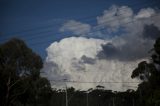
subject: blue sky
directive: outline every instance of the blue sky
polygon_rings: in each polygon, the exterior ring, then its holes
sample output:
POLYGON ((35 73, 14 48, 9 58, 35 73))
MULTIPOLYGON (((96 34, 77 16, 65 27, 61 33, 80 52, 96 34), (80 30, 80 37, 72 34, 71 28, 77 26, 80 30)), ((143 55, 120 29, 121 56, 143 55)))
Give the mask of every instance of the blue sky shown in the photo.
POLYGON ((66 20, 74 19, 75 20, 87 23, 93 25, 96 23, 96 17, 100 15, 102 15, 103 11, 113 5, 118 5, 120 6, 125 5, 131 7, 134 11, 135 13, 141 9, 141 8, 150 7, 154 8, 158 7, 159 8, 160 7, 160 3, 156 0, 0 0, 0 42, 3 42, 13 37, 17 37, 22 39, 26 41, 26 42, 29 46, 30 47, 44 58, 46 55, 45 49, 48 47, 51 42, 58 41, 64 38, 68 37, 70 36, 64 33, 59 33, 58 29, 61 27, 66 20))

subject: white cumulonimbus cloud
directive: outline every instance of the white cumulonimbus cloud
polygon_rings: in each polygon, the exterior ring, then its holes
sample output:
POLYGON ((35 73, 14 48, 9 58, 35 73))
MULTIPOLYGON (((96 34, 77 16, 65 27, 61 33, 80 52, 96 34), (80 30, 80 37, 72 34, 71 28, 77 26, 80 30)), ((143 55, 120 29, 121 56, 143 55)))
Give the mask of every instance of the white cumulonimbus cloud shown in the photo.
MULTIPOLYGON (((58 42, 53 42, 47 49, 47 57, 45 61, 44 66, 42 70, 47 74, 45 75, 48 79, 54 81, 51 81, 52 87, 61 88, 67 84, 67 86, 72 86, 77 89, 85 90, 90 88, 94 88, 98 85, 101 85, 108 89, 119 91, 123 91, 132 88, 129 86, 137 86, 138 83, 113 83, 116 82, 138 82, 138 79, 131 79, 131 75, 133 70, 137 67, 137 65, 140 61, 145 60, 149 57, 148 52, 153 46, 154 40, 159 37, 160 29, 159 31, 160 26, 160 22, 158 21, 160 18, 160 14, 151 8, 141 9, 138 13, 134 14, 133 10, 127 6, 122 6, 120 7, 116 6, 112 6, 112 7, 104 11, 102 16, 97 16, 97 25, 93 26, 83 23, 71 20, 64 24, 60 29, 61 32, 70 31, 74 34, 86 35, 88 38, 82 37, 73 37, 65 38, 58 42), (87 34, 88 32, 92 32, 91 29, 100 28, 106 28, 107 33, 102 33, 101 30, 98 31, 98 36, 103 36, 103 39, 90 38, 91 34, 87 34), (111 34, 120 31, 118 36, 114 36, 111 34), (77 82, 70 82, 64 83, 63 80, 75 81, 77 82), (112 37, 108 37, 110 33, 112 37), (100 83, 94 83, 98 81, 100 83)), ((93 36, 97 34, 97 32, 93 31, 93 36)))
MULTIPOLYGON (((67 86, 73 86, 77 89, 86 89, 94 87, 98 85, 101 85, 101 83, 81 83, 84 82, 130 82, 134 82, 138 80, 132 80, 130 77, 132 71, 136 66, 135 62, 136 63, 140 61, 139 60, 132 62, 130 62, 126 61, 122 62, 118 60, 111 60, 99 59, 97 58, 97 54, 102 50, 102 46, 100 45, 110 42, 110 41, 94 39, 89 39, 82 37, 69 37, 71 38, 66 38, 62 40, 59 42, 55 42, 48 47, 47 49, 48 55, 45 62, 43 70, 47 73, 47 77, 51 80, 62 81, 66 79, 70 81, 79 81, 76 83, 67 83, 67 86), (51 64, 51 63, 56 65, 48 65, 51 64)), ((102 84, 108 89, 119 90, 127 90, 124 88, 128 88, 128 84, 118 83, 104 83, 106 84, 102 84)), ((53 84, 53 87, 62 87, 65 85, 61 84, 59 85, 59 83, 63 83, 61 81, 57 84, 53 84)))

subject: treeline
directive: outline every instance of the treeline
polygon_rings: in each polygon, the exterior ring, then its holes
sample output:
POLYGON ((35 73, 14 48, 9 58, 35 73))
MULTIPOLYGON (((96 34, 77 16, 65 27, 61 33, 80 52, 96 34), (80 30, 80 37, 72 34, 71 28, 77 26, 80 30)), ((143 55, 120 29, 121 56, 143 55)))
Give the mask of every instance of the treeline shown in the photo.
POLYGON ((52 93, 51 104, 54 106, 66 106, 66 94, 67 94, 68 103, 67 101, 68 106, 133 106, 133 105, 138 103, 137 98, 135 92, 133 90, 129 90, 125 92, 112 92, 111 90, 95 89, 89 92, 83 91, 75 91, 74 88, 68 88, 66 93, 66 91, 54 91, 53 95, 52 93))
POLYGON ((43 66, 43 63, 41 57, 35 53, 29 48, 26 45, 22 40, 17 39, 13 39, 5 43, 0 45, 0 106, 67 106, 65 105, 72 106, 160 106, 160 38, 155 41, 153 49, 151 51, 151 58, 150 62, 143 61, 139 63, 137 68, 133 72, 131 78, 138 78, 143 81, 138 87, 137 91, 129 90, 125 92, 114 92, 110 90, 106 90, 101 86, 97 86, 97 89, 91 89, 88 91, 84 91, 76 90, 73 88, 69 88, 66 90, 56 89, 52 89, 50 84, 47 79, 40 76, 40 71, 43 66))

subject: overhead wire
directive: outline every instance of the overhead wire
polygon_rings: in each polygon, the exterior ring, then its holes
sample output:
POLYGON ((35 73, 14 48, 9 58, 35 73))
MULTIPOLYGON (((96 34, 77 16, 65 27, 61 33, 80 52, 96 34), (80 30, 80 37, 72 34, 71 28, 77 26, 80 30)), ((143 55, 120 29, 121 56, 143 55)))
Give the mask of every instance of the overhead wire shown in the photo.
MULTIPOLYGON (((148 3, 146 0, 145 2, 141 2, 131 3, 132 4, 128 6, 132 6, 137 7, 139 5, 143 4, 143 6, 148 6, 148 3), (137 4, 138 4, 138 5, 137 6, 137 4)), ((80 19, 84 20, 84 19, 88 20, 89 18, 89 20, 94 17, 101 15, 102 14, 98 14, 94 15, 85 17, 78 18, 77 20, 82 20, 80 19)), ((25 32, 29 30, 35 30, 35 28, 31 28, 33 29, 29 29, 21 31, 16 32, 16 34, 20 32, 25 32)), ((154 2, 150 3, 149 5, 151 5, 157 3, 158 1, 159 0, 154 0, 157 1, 157 2, 154 2)), ((124 9, 125 10, 124 8, 119 9, 122 10, 124 9)), ((59 24, 55 24, 53 26, 57 25, 59 24)), ((44 26, 41 27, 44 28, 44 26)), ((41 28, 40 26, 39 28, 41 28)), ((53 20, 53 19, 52 18, 52 20, 53 20)), ((47 19, 47 21, 48 21, 48 20, 47 19)), ((49 24, 49 26, 50 26, 50 25, 49 24)), ((45 25, 45 27, 46 27, 46 26, 45 25)))
POLYGON ((49 80, 49 81, 57 83, 65 83, 63 82, 72 83, 133 83, 131 84, 135 83, 136 84, 141 82, 128 82, 122 81, 124 82, 114 81, 103 81, 99 82, 91 81, 75 81, 65 80, 67 81, 63 80, 49 80))
MULTIPOLYGON (((34 42, 36 43, 31 43, 29 44, 33 46, 41 44, 52 41, 54 40, 50 39, 46 41, 34 42)), ((85 32, 86 36, 88 34, 93 34, 94 32, 103 31, 107 29, 104 27, 103 28, 96 30, 86 33, 85 32)), ((126 23, 124 23, 121 25, 126 25, 130 23, 132 23, 138 21, 143 20, 145 19, 139 19, 137 20, 133 20, 126 23)), ((153 15, 149 18, 155 17, 160 15, 154 14, 156 15, 153 15)), ((80 34, 77 36, 83 36, 85 34, 80 34)))
MULTIPOLYGON (((14 36, 14 37, 22 37, 23 34, 22 35, 17 35, 18 32, 14 34, 18 36, 14 36)), ((112 19, 112 20, 108 20, 108 19, 105 22, 110 22, 115 20, 112 19)), ((46 33, 47 31, 42 31, 37 33, 46 33)), ((72 27, 77 27, 80 28, 80 26, 77 25, 74 26, 74 25, 72 27)), ((1 38, 2 40, 1 41, 3 40, 9 40, 7 38, 3 39, 1 38)), ((125 14, 120 14, 118 16, 120 16, 125 14)), ((25 31, 19 31, 21 32, 24 33, 25 31)), ((44 25, 43 28, 47 28, 44 25)), ((57 33, 57 34, 61 34, 61 33, 57 33)), ((155 3, 152 3, 152 4, 155 4, 156 2, 155 3)), ((30 39, 33 38, 31 37, 30 39)), ((123 10, 123 8, 121 10, 123 10)), ((124 19, 125 17, 123 17, 124 19)), ((29 37, 28 35, 27 37, 29 37)), ((35 30, 35 29, 32 29, 35 30)), ((50 31, 48 30, 50 32, 50 31)), ((12 35, 14 35, 12 34, 12 35)), ((150 4, 151 5, 151 4, 150 4)), ((125 10, 125 9, 124 9, 125 10)), ((53 33, 54 34, 54 33, 53 33)), ((56 33, 55 34, 56 34, 56 33)), ((37 35, 38 36, 38 35, 37 35)))

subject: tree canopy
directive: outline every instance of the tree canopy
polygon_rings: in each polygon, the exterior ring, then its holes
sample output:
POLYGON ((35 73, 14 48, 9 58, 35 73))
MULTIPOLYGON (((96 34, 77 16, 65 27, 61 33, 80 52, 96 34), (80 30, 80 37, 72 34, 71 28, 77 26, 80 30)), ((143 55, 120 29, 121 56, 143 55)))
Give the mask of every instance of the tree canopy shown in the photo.
POLYGON ((40 98, 39 94, 40 95, 45 95, 45 94, 50 92, 51 90, 50 84, 47 79, 43 78, 40 77, 40 69, 42 68, 43 64, 41 57, 35 53, 29 48, 27 46, 22 40, 13 38, 9 41, 5 43, 0 45, 0 84, 1 82, 0 89, 0 100, 2 100, 0 103, 1 106, 7 106, 20 104, 24 104, 33 102, 33 100, 35 104, 40 98))
POLYGON ((155 41, 154 48, 152 50, 151 61, 149 62, 143 61, 137 65, 139 66, 134 70, 133 71, 132 76, 130 77, 134 78, 138 78, 143 81, 142 82, 141 84, 140 82, 137 92, 141 92, 141 97, 139 98, 139 102, 141 105, 148 106, 159 106, 160 104, 160 38, 159 38, 155 41))

